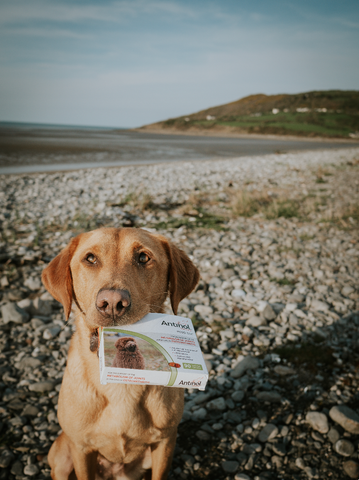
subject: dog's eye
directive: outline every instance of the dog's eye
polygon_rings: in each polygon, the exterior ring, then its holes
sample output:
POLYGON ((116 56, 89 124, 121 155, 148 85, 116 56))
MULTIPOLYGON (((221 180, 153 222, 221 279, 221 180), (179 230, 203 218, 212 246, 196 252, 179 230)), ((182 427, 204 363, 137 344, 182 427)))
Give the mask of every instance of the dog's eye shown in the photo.
POLYGON ((96 257, 92 254, 88 254, 86 257, 86 261, 90 263, 91 264, 96 264, 97 262, 96 257))
POLYGON ((146 253, 142 252, 141 254, 140 252, 139 258, 139 262, 143 264, 147 263, 150 259, 148 255, 146 253))

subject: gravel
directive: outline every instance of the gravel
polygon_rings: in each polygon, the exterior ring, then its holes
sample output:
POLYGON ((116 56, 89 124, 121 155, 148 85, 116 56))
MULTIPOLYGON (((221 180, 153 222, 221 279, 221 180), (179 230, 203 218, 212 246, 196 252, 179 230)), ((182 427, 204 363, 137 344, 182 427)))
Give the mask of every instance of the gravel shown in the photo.
POLYGON ((339 218, 334 212, 343 211, 359 195, 358 149, 346 150, 274 155, 218 161, 88 170, 60 173, 0 177, 0 220, 2 224, 0 243, 1 326, 0 361, 0 480, 50 479, 47 452, 61 429, 56 416, 57 404, 71 336, 74 330, 73 318, 66 324, 61 306, 46 292, 39 281, 42 269, 77 233, 103 225, 138 226, 162 233, 186 250, 202 273, 198 289, 180 304, 179 314, 192 318, 210 374, 207 391, 185 390, 185 409, 179 432, 170 479, 205 478, 212 480, 329 479, 359 478, 359 444, 359 305, 358 276, 359 243, 355 209, 339 218), (268 219, 260 211, 249 217, 230 215, 232 192, 244 188, 249 192, 270 192, 273 196, 279 190, 328 199, 304 219, 286 215, 268 219), (134 199, 134 191, 147 191, 152 197, 134 199), (216 216, 226 218, 213 226, 205 223, 216 216))

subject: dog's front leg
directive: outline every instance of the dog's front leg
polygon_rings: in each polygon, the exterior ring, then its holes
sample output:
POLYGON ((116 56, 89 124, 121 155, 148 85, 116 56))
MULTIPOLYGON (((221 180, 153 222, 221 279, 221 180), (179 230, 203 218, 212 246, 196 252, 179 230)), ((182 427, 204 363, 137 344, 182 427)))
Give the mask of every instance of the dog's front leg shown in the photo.
POLYGON ((73 446, 72 454, 72 458, 77 479, 80 480, 95 480, 97 460, 97 452, 87 452, 87 453, 78 447, 73 446))
POLYGON ((175 430, 172 435, 172 436, 152 446, 151 445, 152 467, 152 473, 151 480, 163 480, 167 479, 169 471, 171 466, 175 444, 176 444, 177 430, 175 430))

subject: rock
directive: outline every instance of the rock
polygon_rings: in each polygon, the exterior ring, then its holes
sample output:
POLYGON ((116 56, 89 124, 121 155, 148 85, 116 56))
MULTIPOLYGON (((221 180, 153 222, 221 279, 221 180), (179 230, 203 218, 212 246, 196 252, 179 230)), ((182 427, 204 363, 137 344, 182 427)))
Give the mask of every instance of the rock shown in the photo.
POLYGON ((297 457, 295 461, 295 464, 299 469, 304 470, 305 466, 306 466, 304 461, 301 457, 297 457))
POLYGON ((209 315, 213 313, 213 308, 209 306, 203 305, 196 305, 193 310, 201 315, 209 315))
POLYGON ((338 405, 333 407, 332 407, 329 413, 331 419, 340 425, 348 432, 355 434, 359 434, 359 415, 353 410, 345 405, 338 405))
POLYGON ((35 369, 41 365, 42 363, 38 358, 24 356, 19 363, 19 366, 20 370, 23 370, 27 368, 35 369))
POLYGON ((24 474, 29 476, 33 476, 38 474, 39 472, 40 471, 38 466, 34 464, 29 464, 31 465, 26 465, 24 469, 24 474))
POLYGON ((266 320, 265 319, 258 316, 252 316, 246 321, 246 325, 250 327, 257 327, 262 326, 267 324, 266 320))
POLYGON ((53 326, 55 327, 45 329, 43 333, 43 338, 46 340, 50 340, 56 337, 61 330, 61 327, 59 326, 53 326))
POLYGON ((199 421, 204 419, 205 418, 207 414, 207 410, 206 409, 202 407, 194 411, 192 415, 192 419, 195 421, 199 421))
POLYGON ((246 296, 246 294, 244 290, 240 289, 234 289, 233 291, 232 289, 231 295, 232 297, 237 298, 242 298, 246 296))
POLYGON ((318 412, 308 412, 306 416, 306 421, 310 424, 313 429, 323 434, 327 433, 329 430, 328 420, 326 415, 322 413, 318 412))
POLYGON ((277 316, 277 315, 273 309, 269 304, 267 304, 264 309, 261 313, 261 317, 262 315, 267 321, 271 321, 275 319, 277 316))
POLYGON ((286 447, 284 443, 273 443, 272 448, 273 448, 273 452, 280 456, 285 456, 286 454, 286 447))
POLYGON ((357 462, 350 460, 349 460, 343 463, 343 469, 346 474, 351 478, 354 479, 358 479, 359 477, 359 465, 357 462))
POLYGON ((268 423, 262 430, 261 430, 257 438, 260 442, 264 443, 274 438, 278 435, 278 429, 276 425, 268 423))
POLYGON ((42 381, 44 382, 39 382, 29 385, 29 390, 31 391, 43 393, 44 392, 53 390, 56 384, 55 382, 51 381, 42 381))
POLYGON ((19 307, 14 303, 9 302, 1 306, 1 311, 4 325, 5 324, 7 324, 11 322, 18 324, 22 324, 27 322, 28 321, 30 317, 28 313, 24 310, 19 307))
POLYGON ((24 409, 21 414, 23 416, 36 417, 40 410, 36 407, 32 405, 28 404, 24 409))
POLYGON ((32 301, 30 298, 26 298, 17 302, 18 307, 19 307, 24 310, 28 312, 29 313, 31 313, 32 305, 32 301))
POLYGON ((243 399, 245 395, 244 391, 240 390, 239 390, 232 393, 231 397, 234 402, 241 402, 243 399))
POLYGON ((46 300, 41 299, 43 298, 38 297, 33 300, 33 301, 31 309, 31 314, 34 316, 38 315, 43 316, 47 316, 51 315, 52 311, 52 301, 46 300))
POLYGON ((254 357, 249 356, 245 357, 235 365, 231 372, 230 371, 230 376, 233 378, 239 378, 248 370, 256 370, 259 368, 260 364, 259 360, 254 357))
POLYGON ((197 438, 202 441, 207 441, 211 439, 211 435, 203 430, 198 430, 196 433, 197 438))
POLYGON ((348 440, 343 439, 339 439, 334 445, 334 450, 340 455, 347 457, 351 456, 354 453, 355 449, 354 445, 348 440))
POLYGON ((23 465, 20 461, 16 461, 12 464, 10 472, 13 475, 18 476, 22 475, 23 471, 23 465))
POLYGON ((29 277, 25 280, 24 285, 30 289, 30 290, 35 291, 39 290, 41 287, 41 282, 40 278, 36 277, 29 277))
POLYGON ((7 468, 14 459, 15 457, 13 453, 9 449, 5 449, 1 452, 0 457, 0 468, 7 468))
POLYGON ((329 431, 327 435, 328 438, 331 443, 333 444, 337 442, 339 440, 340 436, 339 431, 332 427, 329 431))
POLYGON ((239 463, 236 461, 225 461, 223 462, 222 463, 222 469, 227 473, 234 473, 238 470, 239 466, 239 463))
POLYGON ((263 401, 267 401, 272 403, 281 402, 281 396, 278 392, 272 391, 262 391, 264 392, 259 392, 256 396, 258 400, 263 401))
POLYGON ((313 300, 310 307, 311 307, 312 310, 318 311, 325 312, 329 310, 329 305, 325 302, 317 300, 313 300))
POLYGON ((292 375, 296 373, 292 368, 282 365, 276 365, 274 368, 275 373, 276 373, 281 376, 292 375))
POLYGON ((251 478, 247 475, 243 473, 237 473, 234 478, 234 480, 251 480, 251 478))
POLYGON ((219 397, 215 399, 208 402, 206 406, 208 410, 226 410, 227 408, 226 402, 224 398, 223 397, 219 397))
POLYGON ((349 286, 345 286, 341 291, 341 294, 346 297, 348 296, 355 291, 354 288, 353 288, 349 286))

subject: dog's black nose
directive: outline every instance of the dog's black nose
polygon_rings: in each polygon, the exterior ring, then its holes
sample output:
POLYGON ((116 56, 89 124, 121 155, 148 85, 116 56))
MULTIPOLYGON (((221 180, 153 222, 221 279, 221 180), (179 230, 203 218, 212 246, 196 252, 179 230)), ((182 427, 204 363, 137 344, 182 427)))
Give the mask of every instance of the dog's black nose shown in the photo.
POLYGON ((96 300, 96 308, 103 316, 108 317, 119 317, 123 315, 128 307, 131 305, 130 295, 127 290, 115 289, 104 289, 99 291, 96 300))

